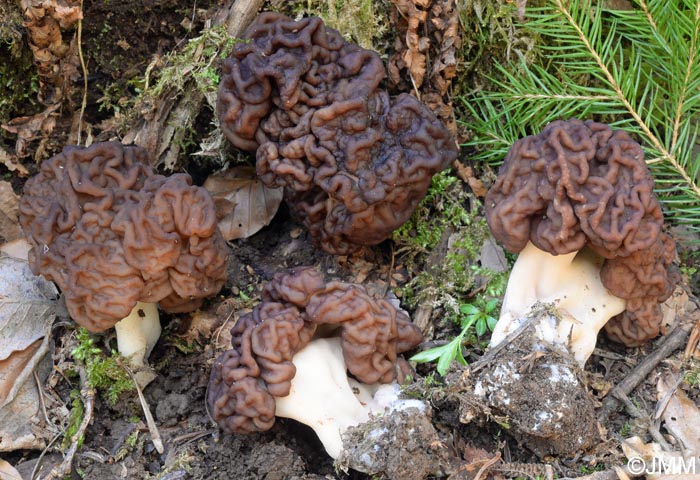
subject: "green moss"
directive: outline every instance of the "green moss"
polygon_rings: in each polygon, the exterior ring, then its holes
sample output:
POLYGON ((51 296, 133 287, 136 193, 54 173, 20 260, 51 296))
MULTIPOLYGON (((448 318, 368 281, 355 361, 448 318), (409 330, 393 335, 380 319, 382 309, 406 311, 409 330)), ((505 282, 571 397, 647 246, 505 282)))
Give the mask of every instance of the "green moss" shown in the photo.
MULTIPOLYGON (((461 27, 461 47, 458 52, 457 71, 454 96, 479 89, 491 84, 490 77, 498 77, 498 66, 519 58, 530 64, 538 57, 539 37, 523 27, 523 23, 519 20, 516 2, 509 0, 461 0, 456 3, 461 27)), ((528 7, 540 2, 530 0, 528 7)))
POLYGON ((480 204, 465 190, 461 181, 447 170, 434 176, 428 193, 408 222, 394 232, 393 238, 397 247, 397 254, 408 268, 415 271, 415 276, 401 291, 403 301, 412 307, 426 301, 431 302, 431 307, 442 309, 444 319, 461 325, 460 306, 468 303, 476 281, 483 282, 495 289, 504 283, 504 276, 479 266, 477 260, 482 246, 488 234, 488 227, 481 213, 480 204))
POLYGON ((233 47, 238 40, 228 35, 224 25, 203 30, 201 35, 188 41, 184 48, 180 51, 174 52, 166 56, 163 61, 165 66, 156 72, 153 65, 149 66, 146 73, 143 95, 155 97, 171 90, 181 93, 189 79, 194 79, 196 87, 204 94, 215 92, 219 84, 218 61, 229 56, 233 47))
MULTIPOLYGON (((84 407, 80 397, 80 392, 77 390, 72 390, 70 394, 71 400, 71 407, 68 422, 68 426, 65 433, 62 444, 62 449, 65 450, 70 446, 72 437, 79 431, 79 427, 82 421, 84 413, 84 407)), ((82 445, 83 438, 79 438, 78 446, 82 445)))
POLYGON ((81 328, 76 331, 77 346, 71 351, 73 359, 83 364, 89 385, 98 390, 110 405, 115 405, 121 395, 126 392, 135 390, 135 386, 129 375, 118 363, 119 355, 113 350, 109 356, 100 348, 96 346, 94 337, 85 328, 81 328))
POLYGON ((22 35, 23 28, 21 12, 14 2, 0 2, 0 56, 3 60, 0 64, 0 124, 6 123, 11 119, 18 116, 29 115, 38 109, 37 97, 38 89, 38 77, 33 62, 33 56, 22 35))

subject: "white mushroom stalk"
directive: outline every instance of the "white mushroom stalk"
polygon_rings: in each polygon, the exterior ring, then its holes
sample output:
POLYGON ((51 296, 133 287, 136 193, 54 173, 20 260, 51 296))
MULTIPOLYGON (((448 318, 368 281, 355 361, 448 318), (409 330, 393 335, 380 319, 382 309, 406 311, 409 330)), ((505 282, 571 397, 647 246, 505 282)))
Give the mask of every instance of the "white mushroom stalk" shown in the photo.
POLYGON ((151 303, 138 302, 129 315, 115 324, 118 348, 119 353, 127 359, 132 366, 137 367, 143 367, 147 366, 147 359, 158 340, 161 332, 161 328, 157 304, 151 303))
POLYGON ((597 334, 609 319, 625 310, 627 302, 611 294, 601 281, 600 274, 603 259, 588 249, 557 256, 544 252, 529 242, 525 248, 520 252, 509 279, 499 320, 493 333, 490 346, 498 345, 525 321, 536 304, 552 304, 558 312, 559 316, 542 316, 535 320, 534 328, 539 339, 572 355, 582 368, 595 348, 597 334))
POLYGON ((315 339, 293 357, 293 363, 297 370, 292 380, 289 396, 276 398, 276 416, 291 418, 309 426, 315 431, 330 456, 337 459, 342 449, 342 434, 349 428, 367 421, 370 414, 383 412, 388 408, 392 410, 414 407, 425 409, 425 405, 417 400, 402 400, 398 398, 399 389, 397 383, 365 385, 348 378, 346 366, 343 356, 340 337, 315 339))

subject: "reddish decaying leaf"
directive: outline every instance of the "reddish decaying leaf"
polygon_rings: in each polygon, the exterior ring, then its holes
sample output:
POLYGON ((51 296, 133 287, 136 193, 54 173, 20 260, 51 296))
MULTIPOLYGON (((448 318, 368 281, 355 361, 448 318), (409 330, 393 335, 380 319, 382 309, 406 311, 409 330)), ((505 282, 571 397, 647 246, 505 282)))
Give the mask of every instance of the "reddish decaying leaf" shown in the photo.
POLYGON ((276 213, 282 200, 283 192, 281 188, 273 189, 265 187, 257 178, 253 169, 248 167, 236 167, 221 173, 209 176, 203 185, 211 194, 215 203, 220 230, 227 241, 251 236, 269 223, 276 213))

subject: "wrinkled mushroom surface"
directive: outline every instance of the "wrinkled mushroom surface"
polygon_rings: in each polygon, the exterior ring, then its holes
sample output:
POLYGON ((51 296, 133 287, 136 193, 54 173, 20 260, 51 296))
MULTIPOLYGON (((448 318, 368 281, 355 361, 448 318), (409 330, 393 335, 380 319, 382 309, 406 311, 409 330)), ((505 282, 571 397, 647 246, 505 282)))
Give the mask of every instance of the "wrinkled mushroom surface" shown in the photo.
POLYGON ((298 268, 277 275, 263 290, 262 301, 253 311, 241 317, 232 329, 232 349, 226 351, 217 359, 212 370, 208 394, 210 411, 215 421, 227 432, 246 433, 267 430, 274 424, 275 410, 275 397, 286 397, 290 392, 290 385, 297 369, 292 362, 295 355, 311 342, 321 328, 326 336, 334 328, 339 329, 343 356, 348 370, 359 382, 370 383, 378 382, 387 383, 395 380, 397 355, 416 346, 422 339, 421 333, 411 322, 407 314, 398 310, 387 300, 372 298, 362 286, 339 282, 326 282, 314 268, 298 268))
POLYGON ((605 327, 609 337, 630 346, 638 345, 658 335, 662 318, 658 304, 670 296, 678 277, 670 268, 675 255, 675 245, 671 238, 662 232, 663 218, 660 206, 653 191, 654 183, 646 166, 642 148, 625 131, 615 131, 605 124, 575 120, 551 122, 540 134, 527 137, 516 142, 508 153, 497 180, 486 196, 486 214, 489 225, 497 240, 512 252, 520 252, 529 241, 542 250, 555 255, 563 255, 588 247, 605 259, 601 272, 602 282, 613 294, 627 301, 626 311, 610 320, 605 327))
POLYGON ((20 222, 32 246, 29 261, 33 272, 56 282, 64 294, 69 312, 76 322, 95 332, 110 328, 129 314, 138 301, 149 303, 159 302, 162 309, 172 312, 189 311, 198 307, 203 298, 218 293, 225 280, 228 251, 216 224, 214 205, 207 191, 191 184, 190 175, 178 174, 166 177, 152 173, 145 149, 106 141, 87 147, 65 147, 62 153, 42 162, 40 173, 27 181, 20 203, 20 222))
POLYGON ((314 241, 326 251, 335 254, 349 253, 361 246, 379 243, 408 219, 426 192, 433 174, 447 167, 458 156, 454 138, 424 104, 405 93, 393 99, 378 86, 387 73, 378 54, 345 41, 337 31, 327 28, 319 18, 306 18, 296 21, 277 13, 262 13, 243 35, 248 42, 237 43, 232 56, 224 62, 222 80, 219 86, 217 108, 222 130, 237 148, 257 152, 257 172, 263 182, 272 187, 284 187, 285 197, 293 213, 309 230, 314 241))

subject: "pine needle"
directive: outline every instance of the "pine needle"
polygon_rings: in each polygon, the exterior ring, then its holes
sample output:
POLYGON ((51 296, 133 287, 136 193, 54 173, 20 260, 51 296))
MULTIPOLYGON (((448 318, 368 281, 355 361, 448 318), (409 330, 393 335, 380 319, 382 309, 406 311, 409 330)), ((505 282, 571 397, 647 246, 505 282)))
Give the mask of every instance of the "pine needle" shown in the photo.
POLYGON ((648 164, 656 180, 657 192, 668 217, 677 224, 683 224, 693 231, 700 231, 700 24, 700 4, 692 0, 635 0, 634 10, 612 10, 590 0, 549 0, 544 7, 528 9, 526 27, 543 41, 541 63, 528 65, 524 60, 500 67, 500 79, 492 79, 498 91, 482 92, 463 99, 472 119, 466 126, 476 134, 468 144, 477 147, 476 159, 498 165, 514 141, 527 135, 539 132, 550 121, 574 117, 603 121, 632 134, 644 147, 648 164))

